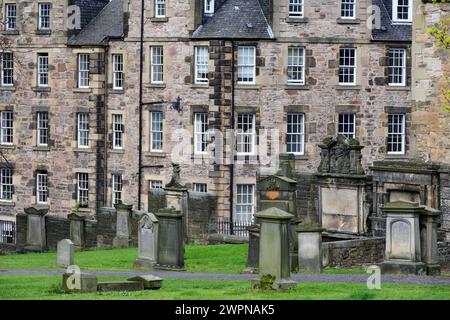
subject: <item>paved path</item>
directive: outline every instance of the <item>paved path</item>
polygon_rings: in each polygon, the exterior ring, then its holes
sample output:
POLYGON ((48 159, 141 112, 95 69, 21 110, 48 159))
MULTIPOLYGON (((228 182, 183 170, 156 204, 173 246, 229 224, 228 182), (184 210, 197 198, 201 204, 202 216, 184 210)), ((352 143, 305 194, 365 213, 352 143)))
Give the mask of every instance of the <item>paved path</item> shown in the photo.
MULTIPOLYGON (((344 283, 365 283, 370 275, 318 274, 293 274, 292 276, 295 281, 300 282, 344 283)), ((211 280, 249 280, 256 277, 256 275, 244 274, 207 274, 197 273, 156 271, 151 274, 165 278, 188 279, 211 280)), ((398 284, 438 285, 450 285, 450 277, 409 276, 382 276, 381 283, 398 284)), ((60 275, 65 271, 61 270, 50 271, 48 270, 0 270, 0 276, 5 275, 60 275)), ((88 273, 96 275, 111 276, 120 276, 129 277, 139 275, 148 274, 148 272, 116 271, 85 271, 88 273)))

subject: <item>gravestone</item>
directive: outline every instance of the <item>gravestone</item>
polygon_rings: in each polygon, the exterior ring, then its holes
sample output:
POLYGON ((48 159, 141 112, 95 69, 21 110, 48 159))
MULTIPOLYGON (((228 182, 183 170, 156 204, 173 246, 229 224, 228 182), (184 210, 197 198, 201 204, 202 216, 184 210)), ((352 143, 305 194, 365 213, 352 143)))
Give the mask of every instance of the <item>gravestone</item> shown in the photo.
POLYGON ((308 271, 318 273, 322 272, 323 265, 322 258, 323 260, 322 247, 322 233, 324 230, 321 226, 314 224, 299 224, 296 229, 298 236, 298 262, 299 268, 308 271))
POLYGON ((62 285, 64 292, 70 293, 75 292, 87 293, 88 292, 97 292, 97 277, 94 275, 86 273, 82 273, 78 270, 71 270, 75 273, 65 272, 62 277, 62 285))
POLYGON ((57 245, 57 266, 60 267, 66 268, 69 266, 74 265, 74 246, 73 242, 69 239, 64 239, 60 241, 59 241, 57 245))
POLYGON ((157 260, 158 240, 158 221, 155 215, 151 213, 144 213, 141 217, 139 222, 138 235, 138 242, 139 258, 134 262, 133 267, 135 270, 144 271, 152 271, 155 264, 157 260))
POLYGON ((400 201, 388 203, 381 208, 386 215, 386 239, 385 260, 382 264, 382 272, 396 274, 409 274, 422 275, 426 274, 426 266, 422 259, 420 240, 419 215, 424 211, 424 207, 416 203, 400 201))
POLYGON ((156 290, 161 288, 162 286, 163 279, 159 277, 152 275, 144 275, 140 276, 135 276, 128 279, 128 281, 141 282, 142 282, 143 286, 145 290, 156 290))
POLYGON ((294 216, 282 210, 274 207, 259 212, 255 214, 261 226, 260 235, 259 266, 259 278, 252 281, 254 287, 263 289, 270 288, 278 290, 284 290, 297 284, 291 280, 290 274, 291 274, 289 250, 289 222, 294 216))
POLYGON ((132 205, 127 205, 120 202, 114 205, 116 212, 116 235, 113 240, 113 247, 120 248, 124 248, 129 246, 130 240, 130 234, 131 224, 130 220, 132 205))
POLYGON ((70 222, 70 238, 75 246, 75 247, 79 248, 83 248, 85 244, 85 219, 86 217, 82 215, 75 211, 68 215, 68 218, 70 222))
POLYGON ((437 245, 437 227, 440 221, 440 211, 429 207, 425 207, 419 218, 421 239, 421 243, 422 261, 426 264, 427 268, 427 275, 440 275, 441 267, 439 263, 437 245))
POLYGON ((158 220, 158 237, 157 260, 155 267, 157 269, 171 270, 180 271, 184 270, 184 236, 182 219, 182 215, 180 211, 173 208, 167 208, 161 209, 155 215, 158 220))
POLYGON ((257 223, 247 228, 248 229, 249 237, 249 247, 248 251, 246 268, 245 272, 250 273, 257 273, 259 266, 259 253, 260 231, 260 227, 257 223))
POLYGON ((25 248, 26 250, 35 251, 41 251, 46 250, 46 240, 45 217, 48 212, 48 206, 42 205, 35 205, 35 206, 24 209, 25 213, 28 217, 27 222, 27 242, 25 248))

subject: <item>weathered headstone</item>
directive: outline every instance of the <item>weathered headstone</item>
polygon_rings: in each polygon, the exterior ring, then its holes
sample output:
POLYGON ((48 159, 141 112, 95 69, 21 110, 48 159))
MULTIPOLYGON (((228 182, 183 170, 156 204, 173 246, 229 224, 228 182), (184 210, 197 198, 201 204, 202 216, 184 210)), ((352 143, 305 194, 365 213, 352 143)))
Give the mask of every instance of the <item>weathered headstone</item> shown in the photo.
POLYGON ((23 211, 28 215, 27 230, 27 238, 26 249, 33 251, 41 251, 46 250, 46 238, 45 217, 48 212, 48 206, 42 205, 35 205, 35 206, 27 208, 23 211))
POLYGON ((420 225, 421 241, 422 261, 426 264, 427 268, 427 275, 439 275, 440 273, 441 267, 439 263, 437 248, 437 226, 440 221, 440 211, 429 207, 425 207, 419 219, 420 225))
POLYGON ((144 289, 148 290, 148 289, 152 290, 156 290, 161 288, 162 286, 163 279, 159 277, 152 275, 144 275, 140 276, 137 276, 129 278, 128 281, 141 282, 143 283, 144 289))
POLYGON ((298 237, 298 263, 299 269, 301 269, 312 272, 319 273, 321 272, 323 267, 322 262, 323 259, 322 254, 322 233, 324 229, 318 225, 314 224, 299 224, 296 230, 298 237))
POLYGON ((254 287, 263 289, 269 287, 278 290, 284 290, 297 284, 291 278, 289 248, 289 223, 292 219, 293 215, 274 207, 259 212, 254 214, 261 226, 260 237, 259 264, 259 278, 253 281, 254 287))
POLYGON ((422 261, 420 239, 419 216, 425 209, 417 203, 400 201, 388 203, 381 208, 386 215, 386 239, 385 260, 382 264, 382 273, 396 273, 422 275, 426 274, 426 265, 422 261))
POLYGON ((246 269, 245 271, 248 273, 257 273, 259 266, 259 253, 260 231, 260 226, 257 224, 255 224, 249 227, 248 226, 249 240, 249 247, 248 251, 246 269))
POLYGON ((69 239, 64 239, 60 241, 59 241, 57 245, 57 266, 59 267, 63 267, 65 268, 74 264, 74 246, 73 242, 69 239))
POLYGON ((132 207, 132 205, 127 205, 122 203, 118 203, 114 205, 116 212, 116 235, 113 240, 113 247, 120 248, 124 248, 129 246, 130 240, 130 231, 131 227, 130 218, 132 207))
POLYGON ((138 235, 138 242, 139 258, 134 262, 133 267, 135 270, 144 271, 152 271, 155 264, 157 260, 158 240, 158 221, 155 215, 151 213, 144 213, 141 217, 139 222, 138 235))
POLYGON ((86 217, 82 215, 77 212, 73 212, 68 215, 68 218, 70 222, 70 238, 74 244, 76 248, 83 248, 85 244, 85 219, 86 217))
POLYGON ((63 290, 68 293, 73 292, 79 292, 83 293, 90 292, 97 292, 97 278, 95 275, 84 273, 71 273, 65 272, 62 277, 62 282, 63 290))
POLYGON ((97 291, 100 292, 125 291, 139 291, 144 290, 144 286, 143 282, 139 281, 112 281, 110 282, 99 282, 97 285, 97 291))
POLYGON ((155 214, 158 220, 158 238, 157 263, 154 267, 158 269, 173 270, 179 271, 184 270, 184 239, 182 217, 181 212, 172 208, 164 208, 166 209, 161 209, 155 214))

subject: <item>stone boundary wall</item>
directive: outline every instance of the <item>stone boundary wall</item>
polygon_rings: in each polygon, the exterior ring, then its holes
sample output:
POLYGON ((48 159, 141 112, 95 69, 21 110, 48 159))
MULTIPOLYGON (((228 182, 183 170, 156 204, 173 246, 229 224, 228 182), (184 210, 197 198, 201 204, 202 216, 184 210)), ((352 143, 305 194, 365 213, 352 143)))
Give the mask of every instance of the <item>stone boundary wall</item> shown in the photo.
POLYGON ((213 220, 217 220, 217 198, 215 195, 208 193, 189 193, 188 199, 187 230, 188 242, 193 243, 208 243, 208 239, 210 224, 216 222, 213 220))
POLYGON ((328 242, 323 243, 322 250, 323 248, 323 264, 325 268, 327 266, 332 267, 348 267, 366 264, 372 264, 380 263, 384 260, 385 244, 385 238, 381 237, 376 238, 358 239, 328 242))
POLYGON ((46 216, 45 219, 46 219, 45 223, 46 229, 46 238, 47 246, 48 250, 56 250, 58 242, 63 239, 70 239, 70 221, 65 218, 54 216, 46 216))

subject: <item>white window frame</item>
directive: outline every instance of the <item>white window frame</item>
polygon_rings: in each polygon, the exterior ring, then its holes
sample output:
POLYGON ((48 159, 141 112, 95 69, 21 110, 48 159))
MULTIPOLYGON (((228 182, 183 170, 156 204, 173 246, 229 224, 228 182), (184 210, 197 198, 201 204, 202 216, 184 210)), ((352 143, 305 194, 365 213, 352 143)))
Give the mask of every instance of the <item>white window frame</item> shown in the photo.
POLYGON ((166 6, 166 1, 164 0, 155 0, 155 17, 158 18, 165 18, 166 16, 167 7, 166 6))
POLYGON ((1 73, 1 86, 13 86, 14 84, 14 54, 11 52, 2 52, 1 54, 0 52, 1 67, 0 65, 1 73), (8 81, 4 80, 8 79, 8 81), (5 58, 8 57, 8 59, 5 58))
POLYGON ((113 114, 112 117, 112 133, 113 141, 112 146, 113 144, 113 149, 120 150, 122 150, 124 145, 124 141, 123 140, 124 136, 124 132, 123 115, 121 114, 113 114))
POLYGON ((208 187, 206 183, 193 183, 193 191, 199 193, 207 193, 208 191, 208 187))
POLYGON ((355 48, 340 48, 339 53, 339 85, 344 86, 352 86, 356 85, 357 65, 357 49, 355 48), (352 74, 353 73, 353 81, 351 82, 341 82, 340 77, 342 76, 340 75, 347 76, 351 76, 352 74), (351 55, 347 55, 347 53, 344 57, 344 64, 342 64, 342 53, 344 52, 353 52, 354 54, 353 58, 354 60, 354 64, 350 64, 350 62, 352 58, 351 55), (348 62, 349 64, 345 64, 348 62), (348 71, 348 72, 344 72, 344 71, 348 71), (353 72, 351 73, 349 72, 351 71, 353 72))
POLYGON ((3 145, 13 145, 14 135, 14 115, 13 111, 6 110, 0 112, 0 144, 3 145))
POLYGON ((256 151, 256 115, 252 113, 243 113, 238 115, 237 119, 236 142, 237 155, 255 155, 256 151), (251 125, 251 130, 244 131, 241 127, 245 125, 251 125), (241 151, 246 149, 244 147, 240 147, 241 146, 250 145, 250 151, 241 151), (251 122, 247 121, 248 117, 252 117, 251 122), (240 120, 246 120, 245 123, 240 120))
POLYGON ((51 3, 47 2, 42 2, 38 3, 38 29, 41 30, 50 30, 51 28, 51 3), (45 15, 44 14, 44 13, 49 13, 45 15))
POLYGON ((358 0, 341 0, 341 6, 340 10, 341 14, 341 19, 346 19, 351 20, 356 19, 356 1, 358 0), (345 14, 349 12, 353 13, 351 14, 353 15, 347 15, 345 14))
POLYGON ((256 46, 238 46, 238 79, 237 83, 244 85, 252 85, 256 83, 256 46), (252 81, 242 79, 248 79, 252 76, 252 81), (253 57, 250 57, 252 53, 253 57))
POLYGON ((36 173, 36 202, 39 204, 47 204, 49 196, 48 191, 48 173, 47 173, 40 172, 36 173))
POLYGON ((287 114, 286 129, 286 152, 297 155, 304 155, 305 151, 305 117, 304 113, 291 112, 287 114), (291 151, 294 149, 299 151, 291 151))
POLYGON ((89 124, 90 118, 89 113, 85 112, 81 112, 83 113, 77 113, 77 142, 78 148, 84 149, 89 148, 89 144, 90 128, 89 124))
POLYGON ((88 207, 89 205, 89 174, 87 173, 77 173, 77 203, 82 207, 88 207), (81 203, 83 199, 87 199, 85 203, 81 203))
POLYGON ((38 147, 47 147, 49 143, 49 113, 45 111, 40 111, 36 113, 36 119, 37 123, 36 128, 36 137, 37 141, 36 142, 38 147), (46 142, 41 142, 44 141, 46 142))
POLYGON ((150 46, 151 56, 151 83, 157 84, 161 84, 164 83, 164 50, 163 46, 152 46, 151 48, 150 46))
POLYGON ((209 14, 213 14, 214 12, 214 7, 215 5, 214 0, 204 0, 204 13, 209 14))
POLYGON ((15 3, 6 3, 5 6, 5 26, 6 30, 16 30, 17 28, 17 4, 15 3), (10 15, 13 11, 14 13, 14 15, 10 15), (14 9, 14 10, 11 9, 15 8, 14 9), (10 25, 13 24, 13 26, 10 25), (10 22, 13 21, 12 23, 10 22))
POLYGON ((195 112, 194 115, 194 150, 195 154, 207 154, 208 136, 208 114, 205 112, 195 112))
POLYGON ((288 47, 288 54, 287 77, 287 85, 305 85, 305 47, 288 47), (295 75, 300 75, 301 79, 290 79, 290 75, 294 76, 295 75))
POLYGON ((393 0, 392 3, 392 21, 396 24, 408 24, 412 23, 412 16, 413 4, 413 0, 393 0), (399 1, 408 1, 408 18, 406 19, 400 19, 396 16, 398 15, 399 1))
POLYGON ((163 189, 163 181, 161 180, 150 180, 149 185, 150 189, 163 189))
POLYGON ((406 127, 405 129, 406 123, 405 119, 406 115, 404 114, 388 114, 388 128, 387 151, 388 154, 395 154, 400 155, 405 154, 405 149, 406 127), (400 151, 389 151, 391 145, 395 145, 402 147, 400 151), (391 143, 391 136, 393 140, 395 135, 396 141, 391 143), (392 122, 391 119, 396 121, 392 122), (400 128, 397 126, 401 126, 400 128))
POLYGON ((304 1, 302 0, 289 0, 288 7, 288 12, 289 18, 303 18, 304 16, 304 1))
POLYGON ((163 152, 164 144, 164 117, 163 112, 159 111, 153 111, 151 112, 150 113, 150 151, 153 152, 163 152), (155 128, 154 121, 156 125, 156 121, 160 124, 160 128, 155 128), (155 139, 155 135, 161 136, 160 137, 160 139, 155 139), (157 116, 160 119, 156 119, 157 116))
POLYGON ((13 196, 14 192, 13 175, 13 170, 9 168, 1 168, 0 171, 0 200, 3 201, 12 201, 13 196))
POLYGON ((402 48, 389 48, 388 51, 388 85, 391 86, 406 86, 406 54, 406 49, 402 48), (401 53, 403 57, 400 57, 402 65, 391 64, 394 62, 398 61, 398 54, 401 53), (391 78, 398 78, 396 77, 401 76, 402 80, 401 82, 391 82, 391 78), (401 70, 401 74, 396 73, 391 76, 391 72, 392 73, 399 70, 401 70), (393 55, 395 51, 395 57, 391 57, 391 52, 393 55))
POLYGON ((119 201, 123 201, 122 197, 123 187, 123 178, 121 174, 112 174, 111 188, 112 192, 112 198, 111 196, 112 204, 113 208, 114 206, 114 205, 118 203, 119 201))
POLYGON ((208 84, 209 82, 208 74, 209 72, 209 56, 208 47, 206 46, 196 46, 195 49, 195 84, 208 84), (206 77, 201 77, 198 75, 206 75, 206 77))
POLYGON ((123 90, 124 80, 124 67, 123 54, 112 54, 112 61, 113 71, 112 69, 113 77, 113 90, 123 90))
POLYGON ((82 53, 78 54, 78 87, 81 88, 89 88, 90 86, 89 76, 90 76, 89 70, 90 66, 90 55, 87 53, 82 53))
POLYGON ((48 87, 49 85, 49 54, 47 53, 38 53, 37 60, 38 58, 37 70, 38 86, 41 87, 48 87), (46 81, 43 80, 45 79, 46 81))
POLYGON ((251 223, 254 221, 255 201, 255 184, 237 184, 236 201, 236 215, 235 222, 244 222, 251 223))
POLYGON ((356 114, 354 113, 339 113, 338 116, 338 134, 345 136, 347 138, 356 138, 356 114))

